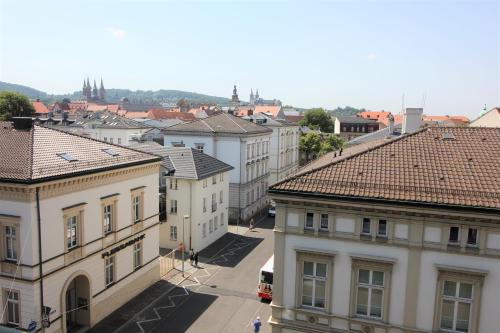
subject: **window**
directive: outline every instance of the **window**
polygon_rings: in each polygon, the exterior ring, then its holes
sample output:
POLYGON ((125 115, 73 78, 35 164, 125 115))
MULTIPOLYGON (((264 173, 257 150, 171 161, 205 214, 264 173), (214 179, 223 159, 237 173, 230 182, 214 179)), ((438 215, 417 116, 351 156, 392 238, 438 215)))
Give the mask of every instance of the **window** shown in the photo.
POLYGON ((471 309, 473 290, 473 285, 470 283, 466 283, 454 281, 447 281, 445 280, 443 284, 443 294, 441 302, 441 313, 440 328, 444 330, 455 332, 469 332, 469 328, 471 309))
POLYGON ((104 137, 104 141, 107 142, 107 137, 104 137))
POLYGON ((224 225, 224 213, 221 213, 220 218, 220 224, 221 226, 224 225))
POLYGON ((72 162, 77 161, 79 160, 68 153, 59 153, 61 154, 56 154, 60 157, 69 162, 72 162))
POLYGON ((111 136, 110 139, 110 143, 113 143, 114 140, 111 136))
POLYGON ((195 149, 202 153, 204 152, 204 144, 202 143, 196 143, 195 145, 195 149))
POLYGON ((320 308, 325 308, 326 287, 326 283, 327 265, 324 263, 320 263, 308 261, 304 261, 303 264, 302 295, 302 305, 315 307, 320 308))
POLYGON ((250 168, 248 165, 246 168, 246 181, 249 182, 250 180, 251 175, 250 174, 250 168))
POLYGON ((113 230, 113 206, 110 204, 103 206, 103 220, 104 234, 106 235, 112 232, 113 230))
POLYGON ((206 188, 208 184, 208 182, 206 178, 204 179, 203 180, 203 188, 206 188))
POLYGON ((260 187, 257 187, 256 192, 256 199, 257 201, 260 197, 260 187))
POLYGON ((75 214, 75 216, 68 217, 66 221, 67 227, 67 233, 66 237, 67 243, 67 249, 69 250, 75 248, 79 245, 78 242, 78 234, 79 230, 78 225, 78 218, 75 214))
POLYGON ((363 218, 362 225, 362 234, 366 235, 370 235, 371 233, 371 220, 368 218, 363 218))
POLYGON ((19 297, 19 293, 18 291, 10 290, 11 291, 6 290, 5 292, 7 300, 7 320, 8 324, 15 325, 17 325, 16 326, 20 324, 20 318, 19 297))
POLYGON ((118 144, 121 144, 121 138, 118 138, 118 144))
POLYGON ((170 226, 170 240, 175 241, 177 240, 177 226, 170 226))
POLYGON ((169 188, 173 190, 177 190, 178 188, 178 179, 170 178, 169 187, 169 188))
POLYGON ((209 233, 212 233, 213 231, 213 221, 211 218, 209 221, 209 233))
POLYGON ((249 144, 247 144, 247 159, 251 158, 251 145, 249 144))
POLYGON ((224 178, 224 177, 223 173, 220 173, 220 180, 219 178, 220 182, 223 182, 224 178))
POLYGON ((218 216, 215 216, 214 219, 214 230, 215 232, 218 228, 218 216))
POLYGON ((383 296, 384 290, 384 272, 364 269, 359 269, 358 272, 357 293, 356 304, 356 314, 362 316, 379 319, 383 318, 382 317, 383 296))
POLYGON ((207 211, 206 206, 206 198, 203 198, 203 212, 206 212, 207 211))
POLYGON ((177 214, 177 200, 171 200, 171 204, 170 213, 173 214, 177 214))
POLYGON ((217 204, 216 197, 216 193, 213 193, 212 196, 212 204, 211 211, 214 212, 217 210, 217 204))
POLYGON ((322 213, 320 219, 320 229, 324 230, 328 230, 329 229, 328 224, 328 214, 322 213))
POLYGON ((250 205, 251 204, 250 199, 250 192, 247 192, 246 195, 246 201, 247 205, 250 205))
POLYGON ((8 260, 13 261, 17 261, 17 228, 14 226, 5 226, 5 237, 6 251, 6 255, 5 259, 8 260))
POLYGON ((212 176, 212 183, 213 185, 217 183, 217 177, 216 176, 212 176))
POLYGON ((138 195, 133 195, 132 200, 132 206, 133 214, 132 219, 133 217, 133 223, 137 223, 141 221, 142 217, 142 194, 138 195))
POLYGON ((133 265, 134 269, 135 269, 139 268, 142 264, 142 242, 138 242, 134 244, 133 251, 133 265))
POLYGON ((251 191, 251 202, 252 204, 255 200, 255 191, 253 188, 251 191))
POLYGON ((379 220, 378 229, 378 236, 383 237, 387 237, 387 221, 385 220, 379 220))
POLYGON ((110 148, 106 148, 108 149, 102 149, 102 151, 111 156, 116 157, 114 156, 119 156, 120 154, 114 150, 110 148))
POLYGON ((460 238, 460 228, 457 226, 452 226, 451 228, 450 226, 449 237, 449 244, 454 245, 458 245, 460 238))
POLYGON ((110 256, 105 259, 105 285, 108 286, 112 284, 114 282, 115 278, 115 270, 114 265, 115 261, 114 256, 110 256))
POLYGON ((206 223, 203 223, 202 228, 202 238, 205 238, 206 236, 207 231, 206 228, 206 223))
POLYGON ((314 229, 314 213, 310 212, 309 212, 306 214, 305 229, 314 229))
POLYGON ((219 203, 222 204, 223 202, 223 190, 221 190, 219 194, 219 203))
POLYGON ((478 243, 478 238, 477 240, 478 233, 478 229, 476 228, 470 228, 468 229, 467 242, 467 246, 470 247, 477 247, 478 243))

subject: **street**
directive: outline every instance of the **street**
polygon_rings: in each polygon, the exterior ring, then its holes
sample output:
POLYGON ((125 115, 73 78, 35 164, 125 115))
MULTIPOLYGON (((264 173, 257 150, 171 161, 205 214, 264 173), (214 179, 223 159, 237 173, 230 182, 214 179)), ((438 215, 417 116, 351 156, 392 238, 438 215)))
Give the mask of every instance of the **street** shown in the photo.
MULTIPOLYGON (((188 261, 186 265, 195 273, 168 292, 160 292, 164 286, 156 284, 148 289, 149 298, 143 301, 143 309, 138 312, 130 311, 126 323, 119 320, 105 320, 92 329, 93 332, 112 332, 133 333, 146 332, 150 333, 163 332, 202 332, 206 333, 225 332, 253 332, 252 321, 259 315, 263 324, 260 332, 266 333, 271 331, 267 321, 271 313, 270 304, 263 302, 256 296, 259 270, 273 253, 273 234, 274 218, 266 218, 258 223, 256 228, 250 232, 245 226, 239 229, 247 231, 238 238, 233 235, 233 242, 221 249, 202 251, 202 258, 198 268, 191 268, 188 261)), ((139 298, 131 301, 140 302, 139 298)), ((116 313, 109 317, 117 317, 116 313)))

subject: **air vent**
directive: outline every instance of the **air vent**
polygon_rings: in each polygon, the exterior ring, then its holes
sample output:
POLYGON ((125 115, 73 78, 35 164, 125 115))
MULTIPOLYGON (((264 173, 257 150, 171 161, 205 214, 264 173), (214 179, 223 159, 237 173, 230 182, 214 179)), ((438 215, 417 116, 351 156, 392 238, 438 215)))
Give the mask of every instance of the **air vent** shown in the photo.
POLYGON ((103 149, 101 150, 111 156, 119 156, 119 153, 114 150, 110 148, 106 149, 103 149))
POLYGON ((316 323, 316 317, 314 316, 308 316, 307 320, 308 320, 309 323, 314 324, 316 323))

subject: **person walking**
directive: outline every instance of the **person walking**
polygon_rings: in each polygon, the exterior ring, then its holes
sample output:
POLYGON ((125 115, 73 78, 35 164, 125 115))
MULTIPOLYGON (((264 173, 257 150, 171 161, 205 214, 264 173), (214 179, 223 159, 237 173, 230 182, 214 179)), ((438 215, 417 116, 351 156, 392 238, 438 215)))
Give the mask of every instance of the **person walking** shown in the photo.
POLYGON ((253 323, 254 327, 254 332, 256 333, 260 332, 260 329, 262 324, 259 316, 257 316, 257 317, 254 321, 253 323))
POLYGON ((199 266, 198 265, 199 259, 199 252, 195 252, 197 253, 194 253, 194 259, 195 267, 199 266))
POLYGON ((190 263, 192 267, 194 260, 194 253, 193 249, 191 249, 190 254, 190 263))
POLYGON ((254 229, 254 220, 252 217, 250 221, 249 229, 252 230, 254 229))

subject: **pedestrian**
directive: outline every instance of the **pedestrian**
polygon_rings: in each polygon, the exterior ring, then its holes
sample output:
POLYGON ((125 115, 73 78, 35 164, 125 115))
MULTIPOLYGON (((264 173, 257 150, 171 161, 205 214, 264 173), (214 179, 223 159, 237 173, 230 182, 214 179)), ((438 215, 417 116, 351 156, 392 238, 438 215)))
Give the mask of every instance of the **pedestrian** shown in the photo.
POLYGON ((194 253, 194 259, 195 267, 199 266, 198 265, 199 257, 199 252, 195 252, 197 253, 194 253))
POLYGON ((193 249, 191 249, 190 254, 190 263, 192 267, 194 260, 194 253, 193 249))
POLYGON ((254 226, 254 220, 252 217, 250 221, 250 227, 249 225, 250 230, 253 230, 254 226))
POLYGON ((260 331, 260 328, 262 324, 259 316, 257 316, 257 317, 254 321, 253 323, 254 327, 254 332, 257 333, 260 331))

